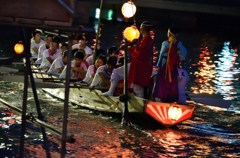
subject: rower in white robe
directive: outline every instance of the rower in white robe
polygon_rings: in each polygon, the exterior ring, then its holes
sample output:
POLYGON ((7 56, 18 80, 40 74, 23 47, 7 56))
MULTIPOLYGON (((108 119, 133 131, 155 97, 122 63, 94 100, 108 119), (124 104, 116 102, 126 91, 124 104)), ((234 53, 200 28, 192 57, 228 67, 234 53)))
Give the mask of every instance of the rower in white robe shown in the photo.
POLYGON ((66 64, 67 66, 68 56, 68 51, 64 51, 62 57, 59 57, 54 60, 51 66, 47 72, 47 73, 52 75, 59 76, 63 70, 65 66, 66 64))
POLYGON ((55 41, 53 40, 50 45, 50 48, 44 51, 43 55, 43 59, 41 64, 39 68, 40 69, 46 69, 50 68, 51 65, 55 59, 62 56, 61 52, 58 49, 58 43, 59 45, 58 41, 55 41))

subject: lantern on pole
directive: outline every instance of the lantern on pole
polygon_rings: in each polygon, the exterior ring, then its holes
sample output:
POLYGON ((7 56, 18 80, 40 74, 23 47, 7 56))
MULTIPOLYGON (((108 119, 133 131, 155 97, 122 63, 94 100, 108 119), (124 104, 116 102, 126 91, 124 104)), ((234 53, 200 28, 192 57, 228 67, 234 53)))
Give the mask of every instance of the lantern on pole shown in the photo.
POLYGON ((171 106, 168 111, 168 115, 169 119, 173 120, 174 121, 178 120, 182 115, 182 111, 181 108, 175 106, 171 106))
POLYGON ((136 12, 136 7, 132 1, 127 1, 129 2, 124 3, 121 10, 123 15, 124 15, 125 18, 130 18, 134 16, 136 12))
POLYGON ((21 54, 24 50, 24 46, 21 41, 14 46, 14 50, 16 53, 17 54, 21 54))
POLYGON ((132 26, 128 27, 125 29, 123 34, 126 39, 131 42, 135 39, 138 39, 140 35, 140 33, 137 28, 136 26, 132 26))

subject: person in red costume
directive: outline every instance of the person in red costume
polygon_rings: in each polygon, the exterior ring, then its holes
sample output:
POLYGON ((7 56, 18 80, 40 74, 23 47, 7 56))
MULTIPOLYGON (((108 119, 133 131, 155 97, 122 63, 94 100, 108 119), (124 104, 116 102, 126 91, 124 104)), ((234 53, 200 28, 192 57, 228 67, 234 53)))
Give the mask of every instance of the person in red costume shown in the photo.
POLYGON ((153 66, 153 41, 150 35, 150 32, 152 28, 152 24, 147 21, 146 21, 141 24, 140 28, 140 32, 142 36, 142 38, 135 47, 131 48, 129 48, 129 52, 131 53, 132 60, 131 58, 129 73, 129 77, 128 79, 130 84, 131 82, 133 90, 135 92, 136 96, 143 98, 144 96, 144 88, 146 85, 147 87, 150 82, 153 66))

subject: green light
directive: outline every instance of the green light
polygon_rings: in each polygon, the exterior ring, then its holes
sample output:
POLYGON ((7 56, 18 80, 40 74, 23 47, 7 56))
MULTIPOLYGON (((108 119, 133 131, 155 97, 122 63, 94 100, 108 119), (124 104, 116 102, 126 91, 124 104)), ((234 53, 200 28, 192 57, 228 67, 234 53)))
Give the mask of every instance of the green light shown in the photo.
POLYGON ((111 10, 108 10, 108 14, 106 15, 108 15, 107 20, 112 20, 113 18, 112 19, 113 14, 113 10, 109 9, 111 10))

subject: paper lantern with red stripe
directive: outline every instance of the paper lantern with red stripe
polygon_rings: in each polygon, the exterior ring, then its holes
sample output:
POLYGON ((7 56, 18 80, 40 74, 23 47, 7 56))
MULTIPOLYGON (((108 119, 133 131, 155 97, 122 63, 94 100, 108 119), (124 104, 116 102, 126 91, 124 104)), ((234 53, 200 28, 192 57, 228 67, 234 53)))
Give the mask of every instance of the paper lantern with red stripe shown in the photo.
POLYGON ((172 126, 180 123, 191 118, 195 109, 195 105, 184 105, 175 103, 169 104, 171 103, 155 102, 148 102, 146 106, 145 112, 152 117, 162 124, 167 127, 171 127, 172 126), (174 113, 175 111, 175 115, 174 113))

